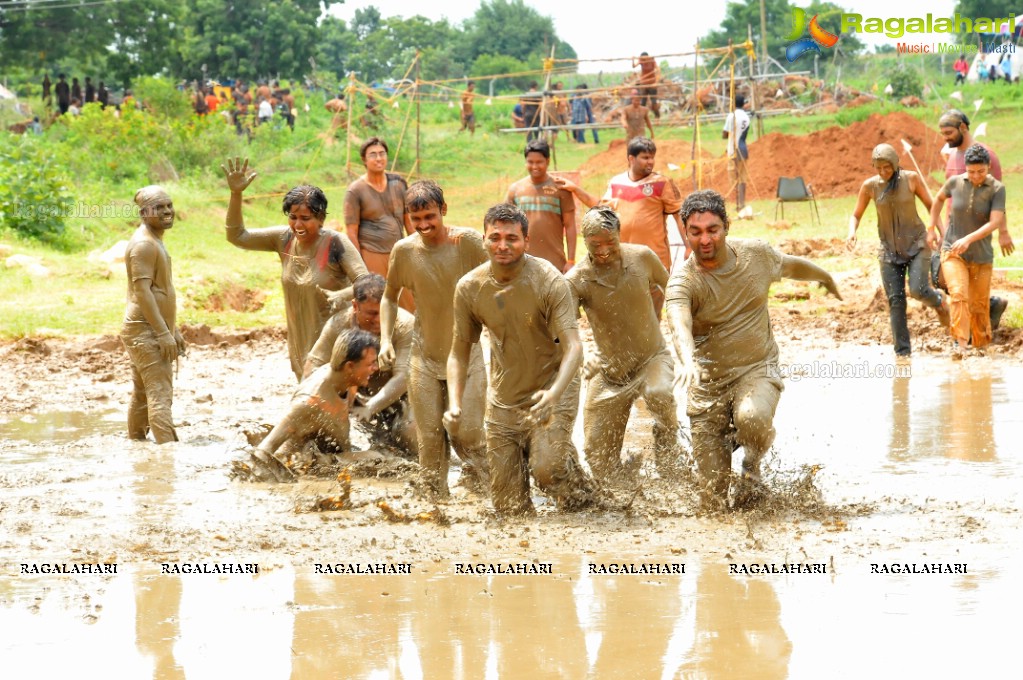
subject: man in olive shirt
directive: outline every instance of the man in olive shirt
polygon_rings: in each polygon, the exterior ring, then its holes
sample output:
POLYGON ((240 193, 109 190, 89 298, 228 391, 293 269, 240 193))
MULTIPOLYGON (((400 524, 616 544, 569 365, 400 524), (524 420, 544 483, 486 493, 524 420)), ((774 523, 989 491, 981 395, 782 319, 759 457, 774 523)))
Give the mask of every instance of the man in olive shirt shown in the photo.
MULTIPOLYGON (((388 370, 381 370, 375 373, 367 386, 358 390, 355 397, 359 405, 352 408, 352 415, 365 426, 373 446, 385 445, 413 454, 417 451, 414 422, 407 397, 408 363, 411 352, 414 316, 400 308, 392 336, 397 358, 388 370)), ((379 338, 381 332, 380 315, 381 301, 386 283, 384 278, 377 274, 369 274, 357 279, 353 287, 354 296, 351 306, 336 313, 326 322, 318 340, 310 351, 305 362, 303 380, 317 368, 329 362, 334 343, 342 333, 354 329, 366 331, 379 338)))
POLYGON ((668 283, 668 273, 654 252, 644 245, 622 244, 619 237, 620 223, 614 211, 606 206, 590 209, 583 218, 582 231, 588 254, 566 276, 587 316, 598 351, 587 358, 584 373, 589 382, 584 408, 585 456, 596 477, 602 482, 622 473, 621 451, 632 405, 641 395, 655 420, 653 432, 656 464, 662 475, 674 474, 678 452, 676 403, 673 395, 674 363, 660 330, 650 289, 663 290, 668 283))
POLYGON ((175 214, 172 200, 161 187, 153 185, 142 188, 135 194, 134 201, 138 205, 142 222, 129 241, 124 255, 128 284, 127 303, 121 334, 131 362, 133 390, 128 411, 128 434, 131 439, 144 440, 151 430, 157 444, 178 441, 172 418, 173 379, 172 363, 185 349, 184 341, 176 326, 176 297, 171 274, 171 259, 163 242, 163 234, 173 226, 175 214))
MULTIPOLYGON (((398 352, 397 329, 399 295, 404 288, 411 291, 418 302, 409 367, 409 397, 415 419, 420 465, 423 469, 424 480, 440 498, 448 496, 449 442, 443 426, 443 413, 448 406, 446 364, 452 341, 454 292, 459 278, 487 260, 481 237, 475 230, 461 227, 448 227, 444 223, 447 207, 441 187, 431 180, 413 183, 406 195, 406 207, 415 233, 397 243, 392 251, 386 287, 381 305, 381 367, 394 366, 398 352)), ((466 406, 461 431, 450 434, 450 442, 463 463, 462 479, 468 487, 487 483, 486 446, 482 424, 487 381, 482 352, 478 344, 472 347, 466 392, 466 406)))
POLYGON ((458 432, 472 345, 478 341, 484 325, 489 331, 491 342, 491 388, 488 394, 486 417, 487 456, 490 468, 492 504, 499 513, 524 514, 533 510, 529 490, 530 472, 540 489, 554 497, 560 508, 572 509, 591 503, 594 485, 580 466, 571 435, 578 407, 579 376, 582 354, 576 319, 577 304, 567 280, 548 263, 526 254, 528 243, 528 220, 523 212, 509 204, 500 204, 489 209, 484 219, 484 238, 490 262, 479 266, 459 281, 455 293, 454 330, 448 367, 449 408, 444 421, 450 432, 458 432))
POLYGON ((690 418, 693 448, 701 479, 701 504, 707 509, 722 509, 727 503, 732 452, 741 446, 746 451, 742 465, 744 484, 736 500, 738 506, 754 498, 761 480, 760 461, 774 441, 773 418, 783 386, 778 365, 778 348, 772 333, 767 303, 770 284, 783 278, 819 282, 841 299, 831 275, 806 259, 781 254, 761 240, 726 240, 729 222, 723 197, 713 189, 690 193, 680 211, 693 254, 668 282, 666 307, 677 354, 682 364, 682 384, 689 387, 687 412, 690 418))
POLYGON ((575 204, 572 196, 567 190, 560 188, 548 173, 550 150, 549 143, 541 138, 527 143, 524 153, 528 176, 510 185, 505 202, 515 205, 526 214, 529 224, 530 237, 527 252, 531 255, 547 260, 561 272, 566 272, 575 264, 577 233, 575 221, 575 204))

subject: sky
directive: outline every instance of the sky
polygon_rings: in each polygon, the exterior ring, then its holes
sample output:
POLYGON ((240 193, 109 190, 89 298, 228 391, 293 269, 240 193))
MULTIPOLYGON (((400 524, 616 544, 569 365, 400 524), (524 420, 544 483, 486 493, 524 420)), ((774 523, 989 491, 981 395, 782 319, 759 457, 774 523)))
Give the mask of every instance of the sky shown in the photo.
MULTIPOLYGON (((718 26, 725 16, 726 0, 704 0, 689 4, 671 2, 643 3, 654 10, 652 20, 649 12, 638 12, 633 19, 613 20, 604 8, 597 9, 593 0, 556 0, 545 2, 526 0, 527 5, 535 7, 541 14, 552 17, 559 37, 574 47, 580 59, 602 59, 610 57, 629 57, 644 51, 652 55, 664 55, 691 51, 697 39, 718 26)), ((344 4, 333 7, 332 14, 349 21, 357 9, 372 5, 378 8, 384 17, 422 15, 433 20, 447 18, 452 24, 458 24, 471 16, 479 5, 478 0, 443 1, 424 4, 423 0, 346 0, 344 4)), ((906 0, 897 4, 890 0, 838 0, 836 4, 865 17, 924 17, 928 12, 936 16, 952 16, 956 0, 906 0)), ((622 62, 580 63, 580 72, 595 73, 604 70, 623 71, 622 62)), ((867 45, 893 43, 890 38, 865 35, 867 45)), ((1020 0, 1020 16, 1023 17, 1023 0, 1020 0)), ((793 4, 805 6, 808 2, 797 1, 793 4)), ((680 60, 668 59, 671 64, 678 64, 680 60)), ((755 34, 760 27, 753 26, 755 34)), ((947 35, 940 40, 948 41, 947 35)))

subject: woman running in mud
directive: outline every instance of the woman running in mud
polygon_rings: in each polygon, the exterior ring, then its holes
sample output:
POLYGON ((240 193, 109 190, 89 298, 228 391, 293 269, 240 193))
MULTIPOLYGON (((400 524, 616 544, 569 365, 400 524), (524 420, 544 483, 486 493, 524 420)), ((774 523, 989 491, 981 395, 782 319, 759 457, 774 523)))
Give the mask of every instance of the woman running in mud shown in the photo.
POLYGON ((222 165, 231 193, 226 222, 227 240, 239 248, 276 252, 281 259, 289 354, 292 368, 297 380, 301 380, 306 356, 317 340, 326 321, 331 315, 331 306, 322 290, 347 292, 347 298, 351 297, 351 286, 355 279, 368 272, 357 250, 345 234, 322 228, 327 212, 327 200, 321 188, 308 185, 295 186, 284 196, 283 211, 288 218, 288 226, 278 226, 255 230, 245 229, 242 214, 242 194, 258 174, 249 169, 248 159, 229 159, 226 166, 222 165))
POLYGON ((856 232, 861 218, 871 200, 875 203, 881 248, 879 258, 882 281, 888 301, 895 356, 908 356, 912 353, 907 320, 906 279, 908 274, 910 296, 933 308, 942 324, 947 327, 949 323, 949 304, 941 292, 932 288, 928 280, 930 255, 926 227, 917 212, 916 203, 918 198, 930 212, 932 200, 922 180, 917 173, 900 169, 898 153, 889 144, 880 144, 873 149, 871 161, 878 174, 862 182, 854 213, 850 216, 847 243, 850 248, 855 247, 857 240, 856 232))

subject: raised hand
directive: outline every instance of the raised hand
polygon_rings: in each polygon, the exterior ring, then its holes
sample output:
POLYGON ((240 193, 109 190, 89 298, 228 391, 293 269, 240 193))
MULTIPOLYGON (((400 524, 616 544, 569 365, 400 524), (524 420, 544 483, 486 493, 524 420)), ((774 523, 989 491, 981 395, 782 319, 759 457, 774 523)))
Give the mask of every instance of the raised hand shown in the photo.
POLYGON ((241 193, 248 187, 258 174, 253 170, 249 170, 249 163, 248 159, 234 158, 236 159, 228 159, 226 166, 222 164, 221 167, 225 175, 230 190, 234 193, 241 193))

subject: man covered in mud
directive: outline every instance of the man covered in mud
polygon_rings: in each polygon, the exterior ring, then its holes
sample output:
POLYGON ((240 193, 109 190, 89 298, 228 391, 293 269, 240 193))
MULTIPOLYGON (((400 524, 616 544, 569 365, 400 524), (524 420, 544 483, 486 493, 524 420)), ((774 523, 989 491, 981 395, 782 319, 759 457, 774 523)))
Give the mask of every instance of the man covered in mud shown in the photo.
MULTIPOLYGON (((357 404, 351 410, 351 415, 366 428, 373 446, 388 446, 407 454, 416 452, 415 427, 407 396, 409 356, 411 352, 414 316, 403 309, 399 309, 393 332, 393 344, 397 357, 388 370, 377 370, 367 386, 358 388, 355 397, 357 404)), ((380 306, 386 283, 384 278, 377 274, 369 274, 357 279, 353 287, 354 296, 351 306, 336 313, 328 320, 305 362, 303 379, 308 378, 314 370, 328 363, 336 340, 342 333, 355 329, 367 331, 379 338, 381 332, 380 317, 380 306)))
POLYGON ((126 309, 121 334, 131 362, 133 389, 128 412, 128 434, 131 439, 144 440, 151 431, 157 444, 178 441, 172 418, 172 364, 185 350, 184 340, 176 326, 176 297, 172 279, 171 260, 163 241, 164 233, 173 226, 175 215, 172 199, 160 186, 151 185, 138 190, 134 199, 140 211, 141 223, 130 239, 125 252, 125 262, 128 284, 126 309))
POLYGON ((295 475, 276 452, 287 442, 290 448, 298 449, 313 441, 321 454, 343 453, 350 450, 349 429, 350 393, 358 388, 367 386, 372 375, 377 369, 377 352, 380 344, 375 336, 364 330, 351 330, 339 335, 333 346, 329 363, 314 370, 298 387, 293 396, 287 413, 251 454, 256 476, 281 482, 294 480, 295 475))
MULTIPOLYGON (((391 254, 387 283, 381 303, 381 368, 388 369, 400 359, 398 299, 403 288, 412 291, 418 305, 409 360, 409 400, 414 414, 419 460, 427 486, 441 499, 448 495, 449 440, 443 425, 443 414, 448 406, 447 361, 451 349, 455 287, 461 277, 487 261, 482 239, 476 230, 444 225, 447 206, 441 187, 431 180, 412 183, 405 196, 405 207, 415 233, 395 244, 391 254)), ((483 415, 487 382, 482 352, 479 344, 473 344, 469 353, 464 411, 460 430, 450 434, 450 443, 462 462, 462 484, 468 487, 487 484, 486 447, 483 426, 483 415)))
MULTIPOLYGON (((669 215, 674 219, 681 239, 685 243, 685 236, 682 222, 678 214, 682 201, 681 193, 673 180, 655 171, 656 146, 652 139, 637 137, 629 142, 627 148, 628 171, 612 177, 602 198, 598 199, 570 181, 560 178, 554 179, 558 186, 574 194, 584 205, 591 207, 598 204, 610 206, 619 217, 621 224, 620 238, 623 243, 633 243, 645 245, 655 252, 666 270, 671 271, 671 255, 667 230, 667 220, 669 215)), ((663 306, 663 294, 659 290, 654 296, 658 320, 663 306)), ((689 257, 688 248, 682 257, 689 257)))
POLYGON ((674 363, 660 330, 650 289, 665 290, 669 274, 655 254, 647 246, 620 243, 620 221, 609 207, 596 207, 587 212, 582 221, 582 230, 588 256, 566 275, 590 324, 597 350, 585 360, 584 376, 589 381, 584 409, 585 457, 599 482, 606 482, 622 474, 621 450, 632 404, 642 395, 654 418, 654 448, 657 467, 663 477, 676 473, 678 421, 673 393, 674 363))
POLYGON ((565 510, 590 504, 595 486, 579 464, 571 435, 578 407, 579 373, 583 353, 576 322, 577 302, 566 279, 547 262, 526 254, 528 243, 528 221, 523 211, 507 203, 494 206, 484 216, 484 242, 490 260, 463 277, 456 286, 453 337, 447 371, 450 408, 443 418, 450 433, 459 432, 473 343, 477 343, 485 326, 491 339, 491 385, 486 408, 487 446, 492 504, 500 514, 523 514, 532 511, 529 476, 565 510))
POLYGON ((768 309, 769 286, 782 278, 820 282, 830 293, 842 299, 830 274, 806 259, 781 254, 761 240, 726 240, 730 224, 723 197, 713 189, 692 192, 685 200, 680 212, 693 254, 670 279, 665 300, 675 348, 682 365, 681 383, 688 388, 688 412, 691 422, 693 449, 701 479, 700 503, 707 510, 723 509, 727 502, 732 452, 743 447, 742 480, 735 501, 737 508, 754 501, 762 493, 761 460, 774 441, 773 419, 782 388, 778 366, 778 348, 772 333, 768 309))

